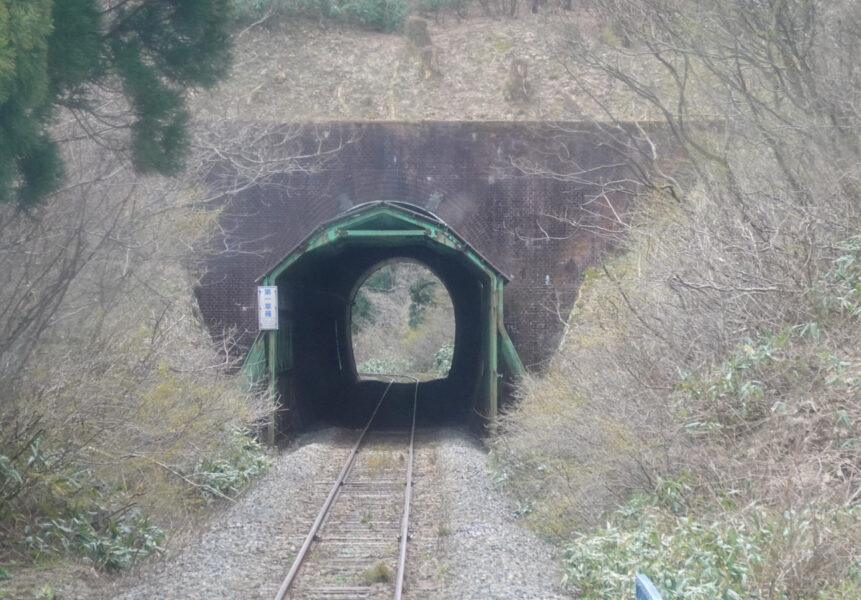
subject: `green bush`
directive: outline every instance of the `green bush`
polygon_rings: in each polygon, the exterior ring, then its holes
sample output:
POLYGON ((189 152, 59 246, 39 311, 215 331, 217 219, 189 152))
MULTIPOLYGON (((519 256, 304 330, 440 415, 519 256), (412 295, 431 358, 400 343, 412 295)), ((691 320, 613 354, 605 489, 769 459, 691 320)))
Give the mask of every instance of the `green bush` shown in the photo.
POLYGON ((404 0, 352 0, 341 5, 337 12, 344 15, 347 19, 358 23, 366 27, 387 32, 392 32, 398 29, 402 24, 409 12, 409 8, 404 0))
POLYGON ((368 276, 362 287, 367 287, 370 291, 382 293, 393 291, 392 290, 394 283, 394 277, 392 265, 386 265, 368 276))
POLYGON ((409 327, 415 328, 423 322, 426 310, 436 304, 436 300, 437 282, 436 278, 425 277, 421 277, 409 286, 409 294, 411 302, 409 306, 409 327))
POLYGON ((111 570, 125 567, 160 550, 165 533, 140 512, 122 489, 110 490, 88 470, 70 471, 61 452, 49 452, 38 437, 13 456, 0 455, 0 538, 2 547, 14 548, 36 560, 62 554, 77 555, 90 561, 95 567, 111 570))
POLYGON ((160 544, 166 533, 150 522, 148 517, 134 509, 120 516, 109 516, 103 508, 89 509, 67 503, 62 515, 38 520, 35 525, 26 527, 22 543, 35 558, 48 557, 62 552, 84 557, 92 562, 95 567, 113 570, 129 567, 137 560, 161 551, 160 544))
POLYGON ((364 285, 356 294, 353 304, 351 318, 351 330, 354 334, 360 331, 362 328, 375 322, 375 312, 372 302, 364 290, 364 285))
MULTIPOLYGON (((124 486, 107 483, 91 470, 73 470, 65 452, 47 449, 40 438, 36 437, 22 451, 0 456, 0 546, 13 549, 37 561, 63 554, 81 557, 100 569, 113 570, 128 567, 136 561, 159 551, 166 533, 141 512, 124 486)), ((254 478, 269 469, 271 462, 263 453, 262 447, 244 431, 236 431, 219 457, 201 462, 187 478, 206 500, 233 495, 254 478)))
POLYGON ((272 464, 271 460, 264 454, 262 446, 246 432, 238 431, 233 434, 234 445, 221 457, 202 461, 195 470, 194 479, 200 482, 200 488, 204 497, 208 500, 218 497, 228 497, 237 493, 252 479, 268 471, 272 464))
POLYGON ((406 0, 236 0, 237 14, 240 20, 245 21, 260 18, 269 10, 288 15, 299 15, 315 17, 340 18, 363 26, 370 29, 391 32, 399 29, 410 10, 406 0))
POLYGON ((258 18, 264 14, 272 5, 278 2, 278 0, 234 0, 234 4, 237 16, 239 19, 244 21, 258 18))
POLYGON ((836 245, 836 249, 840 254, 832 261, 831 268, 820 278, 815 290, 821 302, 823 310, 828 313, 848 314, 855 317, 861 314, 861 236, 854 236, 836 245))
POLYGON ((381 357, 377 358, 372 358, 357 365, 357 371, 361 373, 378 374, 382 374, 405 373, 413 370, 413 365, 408 359, 397 357, 381 357))
POLYGON ((433 368, 435 372, 441 375, 446 375, 450 371, 454 349, 454 342, 448 342, 438 349, 433 358, 433 368))
POLYGON ((644 572, 654 581, 665 600, 730 600, 770 598, 850 598, 861 589, 861 561, 856 557, 843 564, 845 578, 837 582, 805 581, 805 570, 830 557, 821 555, 822 542, 830 536, 838 536, 858 522, 858 508, 850 507, 818 511, 812 508, 796 511, 776 512, 761 508, 752 509, 743 515, 726 513, 720 510, 701 511, 702 516, 694 517, 678 502, 680 482, 665 482, 657 494, 635 496, 630 502, 610 515, 604 528, 579 538, 563 552, 564 582, 584 600, 631 597, 635 573, 644 572), (800 585, 817 589, 799 589, 800 585))

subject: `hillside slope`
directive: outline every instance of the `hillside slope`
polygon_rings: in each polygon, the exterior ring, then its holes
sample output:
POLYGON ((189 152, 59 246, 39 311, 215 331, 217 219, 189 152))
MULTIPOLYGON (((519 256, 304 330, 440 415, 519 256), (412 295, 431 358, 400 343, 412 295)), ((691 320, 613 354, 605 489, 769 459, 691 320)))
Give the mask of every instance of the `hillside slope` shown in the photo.
MULTIPOLYGON (((201 120, 235 119, 278 122, 356 120, 574 120, 600 114, 565 71, 570 65, 559 50, 558 36, 564 34, 563 22, 589 20, 574 13, 530 14, 517 19, 483 17, 477 7, 472 16, 462 19, 448 13, 441 21, 428 20, 431 42, 440 49, 440 75, 424 77, 420 57, 403 33, 376 32, 329 20, 274 17, 242 34, 237 41, 236 60, 230 76, 208 97, 200 98, 195 111, 201 120), (526 62, 529 99, 506 101, 505 87, 514 57, 526 62)), ((612 93, 612 81, 606 77, 601 86, 595 86, 603 96, 612 93)))

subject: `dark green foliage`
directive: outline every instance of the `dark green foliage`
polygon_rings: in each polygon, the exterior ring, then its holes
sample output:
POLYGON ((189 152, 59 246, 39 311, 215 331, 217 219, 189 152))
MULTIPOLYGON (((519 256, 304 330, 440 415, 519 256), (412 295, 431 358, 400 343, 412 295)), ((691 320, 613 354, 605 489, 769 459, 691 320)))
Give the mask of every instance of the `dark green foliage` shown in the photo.
POLYGON ((251 480, 267 471, 271 466, 271 461, 264 455, 262 446, 245 431, 234 431, 233 436, 233 445, 221 456, 215 459, 207 459, 203 461, 195 468, 194 479, 199 480, 203 497, 208 500, 234 495, 247 485, 251 480))
POLYGON ((231 0, 148 0, 144 2, 85 0, 0 0, 0 201, 32 205, 56 188, 62 177, 62 165, 56 145, 50 140, 47 130, 56 106, 95 112, 95 86, 119 80, 131 106, 130 139, 132 161, 139 171, 173 175, 181 169, 188 142, 184 89, 191 86, 211 87, 228 69, 230 58, 230 38, 227 28, 232 18, 231 0))
POLYGON ((98 568, 115 569, 129 566, 136 560, 160 551, 159 545, 166 534, 139 512, 123 490, 108 490, 87 470, 73 470, 67 462, 65 453, 47 450, 40 437, 35 437, 9 455, 0 455, 0 534, 0 547, 17 550, 36 559, 63 553, 70 553, 84 557, 98 568))
POLYGON ((351 329, 352 333, 357 333, 365 326, 374 322, 374 316, 372 310, 373 307, 371 301, 361 288, 357 293, 355 297, 352 310, 351 329))
POLYGON ((394 266, 386 265, 370 274, 357 292, 353 303, 351 332, 356 334, 364 327, 376 322, 376 310, 371 299, 366 292, 381 293, 389 293, 393 291, 394 281, 394 266))
POLYGON ((13 199, 12 188, 18 188, 21 203, 28 202, 56 185, 60 169, 54 153, 49 149, 50 143, 43 134, 40 122, 44 117, 46 100, 48 96, 49 82, 46 66, 48 54, 48 40, 52 29, 50 13, 52 0, 0 0, 0 202, 13 199), (40 168, 48 167, 43 173, 40 168))
POLYGON ((416 281, 410 286, 409 291, 411 302, 409 309, 409 326, 415 328, 422 322, 426 308, 435 304, 436 292, 436 280, 423 277, 416 281))
POLYGON ((404 0, 352 0, 341 5, 340 10, 347 18, 369 28, 389 32, 397 30, 402 24, 408 13, 409 9, 404 0))
POLYGON ((237 8, 241 19, 250 20, 258 18, 268 10, 273 9, 284 14, 317 17, 337 18, 358 24, 370 29, 388 32, 392 32, 400 28, 411 8, 405 0, 280 0, 237 0, 237 8))
POLYGON ((50 75, 51 92, 57 99, 73 106, 76 101, 84 101, 78 96, 82 93, 81 84, 99 76, 103 67, 101 22, 97 4, 91 0, 64 0, 53 4, 52 18, 56 24, 49 40, 47 70, 50 75))
POLYGON ((390 266, 384 266, 376 271, 367 278, 363 286, 366 286, 370 290, 376 292, 387 292, 391 291, 394 283, 393 268, 390 266))

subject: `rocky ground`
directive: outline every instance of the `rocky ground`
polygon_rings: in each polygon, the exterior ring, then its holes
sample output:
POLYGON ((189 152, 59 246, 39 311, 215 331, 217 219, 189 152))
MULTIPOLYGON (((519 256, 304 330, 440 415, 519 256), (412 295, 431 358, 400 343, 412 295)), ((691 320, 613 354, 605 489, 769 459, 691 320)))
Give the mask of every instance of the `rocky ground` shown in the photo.
MULTIPOLYGON (((425 472, 417 481, 413 514, 416 531, 421 530, 408 568, 406 597, 415 600, 561 599, 566 597, 557 585, 560 579, 551 549, 520 526, 513 514, 514 507, 495 489, 486 470, 486 454, 479 442, 463 429, 449 429, 421 434, 416 468, 425 472)), ((314 483, 321 475, 335 477, 356 433, 335 428, 305 435, 293 449, 281 455, 272 470, 193 541, 175 555, 142 568, 138 573, 88 590, 65 591, 63 599, 164 600, 271 599, 310 526, 327 489, 314 483)))

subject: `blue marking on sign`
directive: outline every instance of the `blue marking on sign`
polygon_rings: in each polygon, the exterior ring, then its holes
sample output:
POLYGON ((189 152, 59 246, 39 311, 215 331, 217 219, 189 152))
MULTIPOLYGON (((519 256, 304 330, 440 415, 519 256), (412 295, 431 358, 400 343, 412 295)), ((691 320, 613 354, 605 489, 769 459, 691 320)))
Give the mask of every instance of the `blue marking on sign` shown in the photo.
POLYGON ((272 315, 272 311, 265 311, 265 316, 267 317, 271 317, 272 315))
POLYGON ((271 295, 271 289, 265 289, 264 291, 264 295, 271 295))

